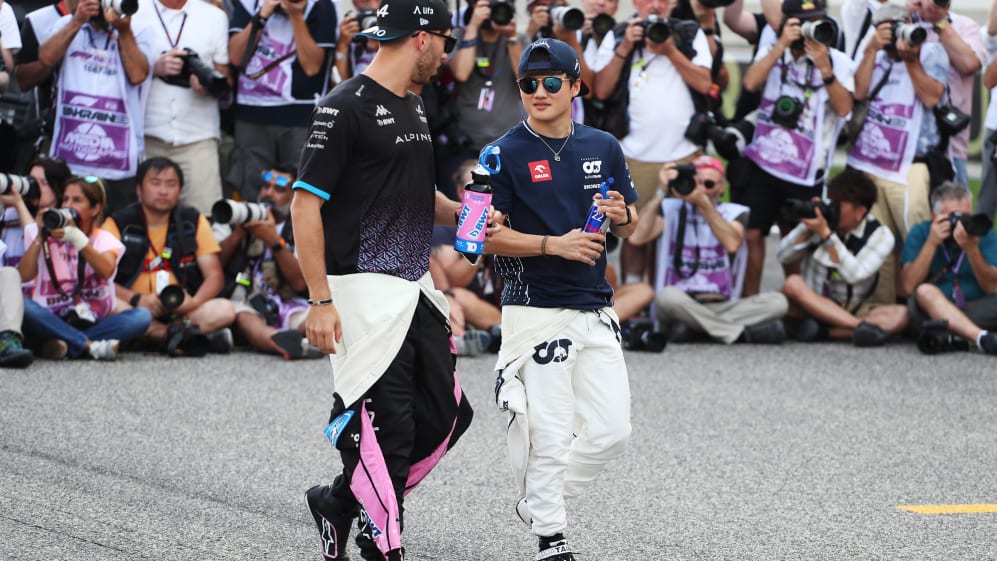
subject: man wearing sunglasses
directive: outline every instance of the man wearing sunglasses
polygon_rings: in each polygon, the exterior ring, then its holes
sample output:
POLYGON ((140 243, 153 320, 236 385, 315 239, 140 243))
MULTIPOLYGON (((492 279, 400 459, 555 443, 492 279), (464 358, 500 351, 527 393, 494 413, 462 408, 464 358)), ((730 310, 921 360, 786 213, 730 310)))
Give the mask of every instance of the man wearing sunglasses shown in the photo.
POLYGON ((482 151, 495 172, 491 177, 496 220, 505 224, 492 230, 485 251, 496 254, 495 269, 504 278, 502 341, 497 367, 500 373, 498 403, 511 417, 507 436, 521 498, 515 510, 539 538, 538 560, 569 561, 574 559, 565 539, 566 522, 565 497, 578 495, 609 462, 622 454, 630 433, 628 377, 620 342, 619 320, 612 308, 613 292, 606 278, 605 228, 590 233, 582 230, 593 206, 597 207, 595 218, 621 239, 629 236, 637 225, 636 194, 619 143, 608 133, 571 122, 571 99, 588 91, 580 79, 580 65, 576 52, 564 42, 543 38, 526 47, 518 65, 518 83, 528 118, 482 151))
POLYGON ((434 222, 455 226, 459 203, 437 199, 432 138, 421 99, 409 91, 412 84, 426 84, 445 61, 456 40, 449 36, 450 18, 443 0, 380 0, 376 25, 357 35, 382 42, 376 56, 363 72, 341 83, 315 107, 294 190, 292 213, 301 268, 308 288, 310 308, 305 326, 309 342, 331 356, 336 389, 327 435, 342 457, 342 471, 332 484, 315 486, 305 493, 328 560, 347 557, 347 539, 353 519, 360 514, 361 526, 357 541, 364 560, 401 560, 403 497, 425 477, 470 424, 471 409, 456 380, 445 295, 434 288, 428 270, 434 222))
POLYGON ((640 211, 645 217, 631 237, 630 242, 638 246, 658 241, 655 310, 656 316, 663 324, 670 341, 677 342, 706 338, 721 342, 781 343, 786 338, 781 320, 787 309, 787 299, 777 291, 739 299, 745 270, 747 249, 743 239, 749 211, 744 205, 719 201, 725 189, 725 172, 722 162, 705 154, 694 159, 695 173, 690 191, 682 183, 674 164, 665 164, 659 174, 661 186, 640 211), (669 190, 673 197, 665 198, 669 190))

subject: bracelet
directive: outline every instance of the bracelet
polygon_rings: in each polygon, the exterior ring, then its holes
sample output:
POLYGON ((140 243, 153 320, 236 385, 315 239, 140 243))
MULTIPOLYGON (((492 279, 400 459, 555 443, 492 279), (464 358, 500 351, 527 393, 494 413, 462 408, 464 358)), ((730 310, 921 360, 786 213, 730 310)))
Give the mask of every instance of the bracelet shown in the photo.
POLYGON ((519 39, 516 37, 512 37, 507 39, 507 44, 510 45, 516 45, 519 43, 519 39))
POLYGON ((550 235, 544 235, 541 242, 541 256, 547 256, 546 250, 546 246, 549 236, 550 235))
POLYGON ((621 55, 618 51, 614 49, 614 55, 619 58, 623 60, 626 60, 627 57, 625 55, 621 55))
POLYGON ((335 60, 340 61, 347 61, 348 59, 348 55, 337 50, 335 53, 335 60))
POLYGON ((307 300, 309 306, 322 306, 329 305, 333 304, 333 300, 331 297, 327 299, 317 300, 307 300))
POLYGON ((716 31, 714 28, 701 28, 705 36, 715 35, 716 31))
POLYGON ((134 292, 129 301, 129 303, 133 308, 137 308, 142 295, 140 293, 134 292))
POLYGON ((270 245, 271 253, 275 255, 275 254, 286 248, 286 242, 283 237, 279 237, 277 241, 270 245))
POLYGON ((828 77, 823 79, 823 83, 825 86, 829 86, 835 82, 836 81, 836 77, 833 73, 832 75, 828 77))
POLYGON ((477 37, 465 40, 461 40, 458 42, 457 49, 459 50, 467 48, 476 46, 478 41, 477 41, 477 37))

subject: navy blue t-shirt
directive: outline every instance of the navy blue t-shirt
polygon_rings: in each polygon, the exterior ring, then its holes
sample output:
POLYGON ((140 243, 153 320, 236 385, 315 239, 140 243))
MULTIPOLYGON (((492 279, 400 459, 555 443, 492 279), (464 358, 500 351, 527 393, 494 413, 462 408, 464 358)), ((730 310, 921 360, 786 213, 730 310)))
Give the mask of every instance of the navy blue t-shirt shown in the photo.
MULTIPOLYGON (((559 236, 584 225, 595 194, 604 180, 613 177, 614 183, 610 189, 621 192, 629 205, 638 199, 618 140, 608 133, 576 123, 573 134, 560 154, 560 161, 555 160, 553 149, 560 149, 564 139, 541 138, 522 122, 481 152, 486 154, 492 145, 500 148, 501 170, 491 177, 494 207, 508 217, 508 227, 526 234, 559 236)), ((505 281, 501 304, 585 310, 597 309, 612 305, 612 289, 605 277, 606 256, 604 251, 595 266, 554 256, 539 256, 522 258, 496 257, 495 268, 505 281)))

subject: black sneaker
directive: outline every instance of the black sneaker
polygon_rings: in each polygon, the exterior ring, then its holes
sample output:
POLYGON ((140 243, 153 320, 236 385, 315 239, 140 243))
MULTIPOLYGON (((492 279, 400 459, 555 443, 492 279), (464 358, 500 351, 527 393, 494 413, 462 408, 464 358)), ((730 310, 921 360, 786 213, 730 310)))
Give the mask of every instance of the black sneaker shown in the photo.
POLYGON ((821 324, 812 318, 807 318, 801 321, 797 329, 796 336, 797 341, 806 343, 813 342, 823 341, 827 339, 828 335, 827 327, 821 324))
POLYGON ((781 320, 774 320, 745 327, 739 340, 746 343, 765 344, 780 344, 784 342, 786 337, 784 327, 781 320))
POLYGON ((989 331, 981 336, 979 344, 980 348, 985 354, 992 355, 997 355, 997 332, 989 332, 989 331))
POLYGON ((285 360, 306 359, 312 359, 321 358, 325 356, 320 350, 309 343, 298 330, 287 329, 276 332, 271 339, 285 360))
POLYGON ((224 328, 206 335, 209 345, 210 352, 220 354, 227 354, 231 353, 234 347, 234 342, 232 333, 229 328, 224 328))
POLYGON ((539 552, 535 557, 535 561, 576 561, 567 544, 567 540, 559 533, 548 537, 541 536, 539 539, 539 552))
POLYGON ((349 557, 346 551, 350 529, 353 519, 356 515, 356 508, 351 506, 345 507, 340 500, 332 495, 330 485, 318 485, 309 489, 306 493, 306 504, 314 519, 321 537, 323 558, 349 561, 349 557))
POLYGON ((852 332, 852 342, 857 347, 876 347, 884 345, 890 335, 889 333, 877 326, 866 321, 862 321, 852 332))
POLYGON ((0 333, 0 367, 25 368, 33 362, 34 356, 31 350, 23 348, 21 337, 16 333, 12 331, 4 331, 0 333))

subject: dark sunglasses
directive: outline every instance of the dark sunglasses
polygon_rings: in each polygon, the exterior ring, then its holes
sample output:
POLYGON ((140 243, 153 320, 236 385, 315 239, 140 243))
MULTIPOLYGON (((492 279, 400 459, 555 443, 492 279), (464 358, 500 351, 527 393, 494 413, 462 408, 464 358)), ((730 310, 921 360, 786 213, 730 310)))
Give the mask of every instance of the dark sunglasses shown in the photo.
POLYGON ((272 180, 279 188, 285 188, 290 184, 290 179, 286 176, 279 176, 275 174, 272 171, 268 170, 262 173, 262 178, 265 183, 270 183, 272 180))
MULTIPOLYGON (((457 45, 457 40, 455 37, 439 32, 435 31, 423 30, 428 34, 437 36, 445 39, 444 46, 444 53, 451 53, 457 45)), ((417 34, 417 32, 413 36, 417 34)))
POLYGON ((704 187, 708 189, 712 188, 717 184, 712 180, 705 180, 701 183, 703 183, 704 187))
POLYGON ((544 89, 549 93, 554 94, 560 91, 565 80, 561 78, 549 76, 538 80, 536 77, 525 77, 520 79, 516 82, 523 93, 528 94, 533 94, 538 90, 538 85, 542 82, 544 89))

